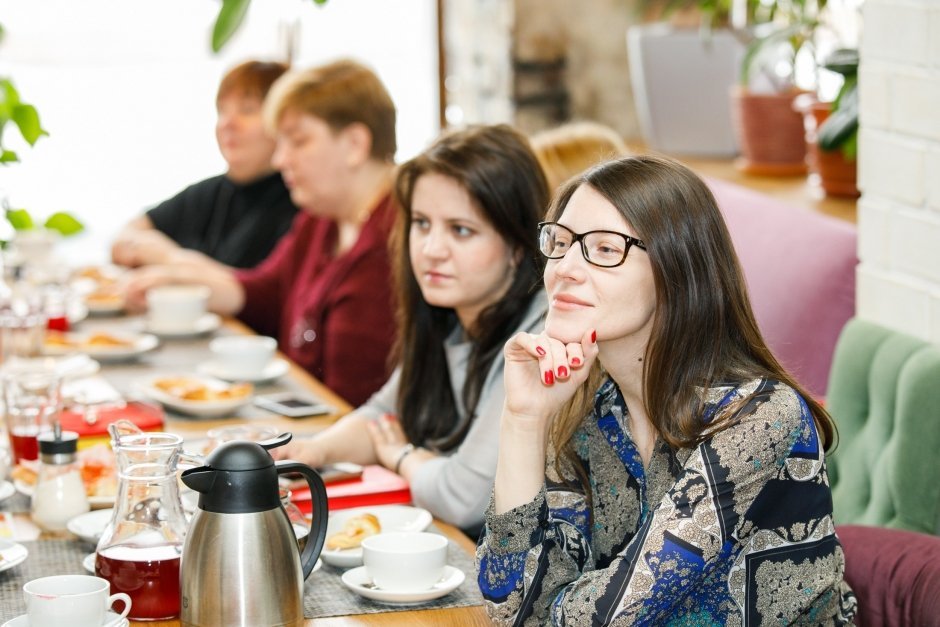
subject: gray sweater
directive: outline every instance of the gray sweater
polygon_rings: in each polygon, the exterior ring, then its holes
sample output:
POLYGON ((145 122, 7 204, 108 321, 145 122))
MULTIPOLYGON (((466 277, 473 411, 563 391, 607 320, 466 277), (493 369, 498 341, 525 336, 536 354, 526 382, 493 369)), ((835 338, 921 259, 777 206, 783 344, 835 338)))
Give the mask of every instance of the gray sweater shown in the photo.
MULTIPOLYGON (((410 487, 415 504, 428 510, 436 517, 463 529, 473 529, 481 525, 493 485, 497 458, 499 425, 504 399, 504 359, 501 351, 493 361, 482 388, 475 418, 463 442, 453 451, 422 464, 412 479, 410 487)), ((454 398, 461 418, 466 414, 461 400, 472 343, 465 339, 464 330, 458 325, 445 341, 445 350, 454 398)), ((376 420, 385 413, 395 413, 400 379, 400 369, 396 369, 384 386, 356 411, 360 414, 376 420)), ((534 333, 542 330, 547 307, 544 291, 533 297, 524 320, 513 333, 521 331, 534 333)))

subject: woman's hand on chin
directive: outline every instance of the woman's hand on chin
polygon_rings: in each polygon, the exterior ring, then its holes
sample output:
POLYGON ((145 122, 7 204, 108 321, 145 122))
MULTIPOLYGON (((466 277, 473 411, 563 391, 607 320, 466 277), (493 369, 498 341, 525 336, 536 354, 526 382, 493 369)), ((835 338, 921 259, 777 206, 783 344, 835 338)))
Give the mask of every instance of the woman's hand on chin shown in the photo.
POLYGON ((565 343, 544 333, 538 334, 518 333, 509 340, 504 348, 505 364, 504 376, 506 396, 505 407, 508 413, 514 420, 535 422, 544 428, 548 421, 573 394, 586 379, 598 354, 595 330, 587 329, 578 342, 565 343))

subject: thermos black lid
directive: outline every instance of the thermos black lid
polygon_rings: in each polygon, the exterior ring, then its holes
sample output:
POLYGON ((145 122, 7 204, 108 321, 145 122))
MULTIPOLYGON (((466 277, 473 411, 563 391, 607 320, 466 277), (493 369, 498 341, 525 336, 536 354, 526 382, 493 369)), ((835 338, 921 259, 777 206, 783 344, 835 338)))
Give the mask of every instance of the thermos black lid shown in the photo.
POLYGON ((210 454, 205 466, 189 469, 183 472, 181 479, 188 486, 200 493, 199 506, 204 511, 222 513, 249 513, 265 511, 280 507, 280 499, 278 491, 278 472, 273 459, 266 450, 284 444, 291 439, 291 434, 286 433, 261 444, 248 441, 234 441, 223 444, 210 454))

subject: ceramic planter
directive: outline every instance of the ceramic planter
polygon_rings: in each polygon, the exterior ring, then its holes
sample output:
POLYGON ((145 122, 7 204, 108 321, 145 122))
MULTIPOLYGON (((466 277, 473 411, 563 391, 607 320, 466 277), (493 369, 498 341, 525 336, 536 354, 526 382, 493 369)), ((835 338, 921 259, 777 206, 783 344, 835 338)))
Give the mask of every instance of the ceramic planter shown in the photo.
POLYGON ((819 126, 829 115, 832 103, 815 102, 803 108, 805 128, 805 137, 808 153, 808 161, 812 172, 817 176, 820 187, 830 196, 856 198, 861 195, 857 187, 857 159, 847 160, 841 150, 825 151, 820 148, 817 139, 817 130, 819 126))
POLYGON ((732 116, 742 155, 736 162, 738 168, 748 174, 771 176, 802 176, 807 173, 806 148, 802 115, 793 108, 793 100, 803 92, 796 90, 781 94, 754 93, 738 85, 731 89, 732 116))

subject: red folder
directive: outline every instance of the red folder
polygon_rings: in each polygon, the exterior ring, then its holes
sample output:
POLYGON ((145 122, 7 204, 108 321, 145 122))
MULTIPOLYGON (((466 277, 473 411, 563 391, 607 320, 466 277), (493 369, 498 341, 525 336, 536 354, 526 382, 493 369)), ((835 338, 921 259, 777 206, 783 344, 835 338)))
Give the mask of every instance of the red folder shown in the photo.
POLYGON ((96 408, 94 421, 90 423, 86 420, 84 412, 73 410, 63 410, 60 414, 59 419, 63 430, 79 433, 78 449, 83 449, 99 443, 110 443, 110 436, 107 430, 108 425, 120 419, 125 419, 132 422, 143 431, 161 431, 164 426, 164 412, 159 406, 139 401, 130 401, 125 404, 121 403, 96 408))
MULTIPOLYGON (((379 465, 365 466, 360 480, 348 481, 326 485, 329 511, 362 506, 411 503, 410 489, 406 479, 379 465)), ((304 514, 310 514, 312 506, 309 488, 303 487, 292 491, 291 500, 295 502, 304 514)))

